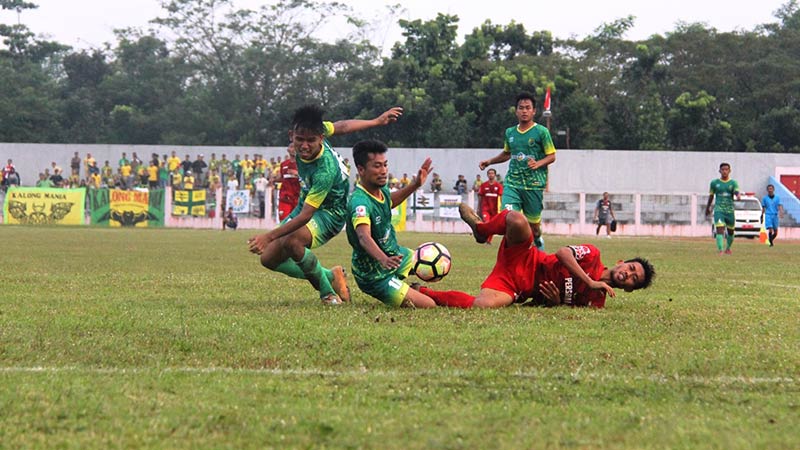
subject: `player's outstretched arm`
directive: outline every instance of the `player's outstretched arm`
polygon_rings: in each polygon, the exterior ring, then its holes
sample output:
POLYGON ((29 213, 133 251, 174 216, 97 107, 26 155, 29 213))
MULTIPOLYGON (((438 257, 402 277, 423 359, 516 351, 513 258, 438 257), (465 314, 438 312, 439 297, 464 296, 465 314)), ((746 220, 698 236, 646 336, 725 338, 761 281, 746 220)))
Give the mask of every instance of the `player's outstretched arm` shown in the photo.
POLYGON ((501 153, 489 159, 481 161, 479 165, 480 170, 484 170, 487 167, 491 165, 498 164, 505 162, 511 159, 511 154, 503 150, 501 153))
POLYGON ((384 126, 395 122, 403 115, 403 108, 398 106, 386 111, 379 116, 371 120, 355 119, 340 120, 334 123, 334 134, 347 134, 356 132, 379 126, 384 126))
POLYGON ((415 191, 424 185, 428 175, 432 170, 432 161, 430 158, 426 158, 419 170, 416 179, 403 188, 391 193, 391 207, 394 208, 399 205, 415 191))
POLYGON ((356 227, 356 233, 360 245, 371 257, 380 263, 382 267, 388 270, 392 270, 398 268, 402 262, 403 256, 401 255, 389 256, 383 252, 371 236, 371 226, 363 222, 356 227))
POLYGON ((608 295, 615 298, 615 293, 612 287, 605 282, 592 280, 581 267, 575 256, 574 251, 569 247, 561 247, 555 254, 557 258, 568 271, 575 277, 579 279, 591 289, 598 290, 605 290, 608 295))

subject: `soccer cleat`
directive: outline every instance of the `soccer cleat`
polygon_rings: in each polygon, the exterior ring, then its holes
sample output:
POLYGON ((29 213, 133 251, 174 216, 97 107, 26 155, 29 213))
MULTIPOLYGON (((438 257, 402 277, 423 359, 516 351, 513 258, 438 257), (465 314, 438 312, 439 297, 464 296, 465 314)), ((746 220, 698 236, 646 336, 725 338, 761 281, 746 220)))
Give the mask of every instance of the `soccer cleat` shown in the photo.
POLYGON ((726 253, 724 251, 719 251, 718 256, 722 256, 726 253))
POLYGON ((544 246, 544 241, 543 237, 540 236, 539 238, 535 238, 534 240, 534 244, 538 250, 543 251, 544 251, 545 247, 544 246))
POLYGON ((732 255, 732 252, 730 248, 729 248, 727 249, 726 249, 724 253, 727 255, 732 255))
POLYGON ((331 285, 336 293, 340 300, 346 302, 350 302, 351 299, 349 287, 347 285, 345 272, 343 266, 334 266, 331 270, 333 276, 333 280, 331 281, 331 285))
POLYGON ((477 224, 482 222, 481 218, 477 214, 471 207, 464 203, 460 203, 458 208, 460 216, 465 223, 471 228, 473 235, 477 243, 486 243, 488 238, 478 233, 477 228, 477 224))
POLYGON ((343 303, 342 299, 337 295, 333 293, 332 293, 325 296, 320 299, 324 305, 338 305, 343 303))

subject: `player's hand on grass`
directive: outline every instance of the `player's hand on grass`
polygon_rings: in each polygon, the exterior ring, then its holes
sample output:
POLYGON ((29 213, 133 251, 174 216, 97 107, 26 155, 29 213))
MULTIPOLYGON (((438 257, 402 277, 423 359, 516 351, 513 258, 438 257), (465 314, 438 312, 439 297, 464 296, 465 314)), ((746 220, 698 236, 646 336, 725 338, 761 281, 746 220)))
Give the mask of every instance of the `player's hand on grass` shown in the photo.
POLYGON ((542 295, 546 301, 547 306, 555 306, 561 303, 560 291, 553 281, 546 281, 539 284, 539 290, 542 295))
POLYGON ((390 270, 397 269, 400 265, 403 259, 403 255, 395 255, 393 256, 387 256, 380 262, 383 268, 390 270))
POLYGON ((615 297, 615 292, 611 286, 606 283, 602 281, 593 281, 589 284, 589 288, 595 290, 605 290, 606 294, 612 297, 615 297))
POLYGON ((269 243, 273 240, 270 233, 265 233, 253 237, 248 240, 249 250, 252 253, 260 255, 266 248, 269 243))

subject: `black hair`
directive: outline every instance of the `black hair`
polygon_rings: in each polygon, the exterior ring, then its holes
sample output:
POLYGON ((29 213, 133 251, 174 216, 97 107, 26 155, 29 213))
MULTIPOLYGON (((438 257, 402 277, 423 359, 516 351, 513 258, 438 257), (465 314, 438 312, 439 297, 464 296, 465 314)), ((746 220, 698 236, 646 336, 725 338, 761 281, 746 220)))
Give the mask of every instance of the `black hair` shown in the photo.
POLYGON ((724 162, 720 164, 719 168, 721 169, 725 166, 727 166, 729 168, 731 167, 729 163, 725 162, 724 162))
POLYGON ((324 134, 324 129, 323 120, 324 110, 316 105, 307 105, 297 109, 294 113, 291 127, 292 131, 305 130, 320 134, 324 134))
POLYGON ((772 187, 774 190, 774 185, 772 184, 768 184, 767 188, 772 187))
POLYGON ((536 108, 536 101, 533 95, 528 92, 521 92, 521 93, 517 95, 515 102, 515 107, 518 106, 520 101, 525 100, 530 100, 534 109, 536 108))
POLYGON ((497 173, 496 169, 492 168, 491 168, 487 170, 487 176, 489 172, 495 172, 496 175, 497 173))
POLYGON ((353 157, 356 167, 365 167, 369 159, 369 154, 382 154, 388 152, 388 147, 382 142, 378 140, 366 140, 356 143, 352 150, 353 157))
POLYGON ((643 268, 644 273, 644 277, 638 284, 634 289, 642 289, 646 288, 650 286, 653 278, 656 274, 655 270, 652 264, 646 259, 640 257, 636 257, 625 261, 625 263, 637 262, 641 264, 643 268))

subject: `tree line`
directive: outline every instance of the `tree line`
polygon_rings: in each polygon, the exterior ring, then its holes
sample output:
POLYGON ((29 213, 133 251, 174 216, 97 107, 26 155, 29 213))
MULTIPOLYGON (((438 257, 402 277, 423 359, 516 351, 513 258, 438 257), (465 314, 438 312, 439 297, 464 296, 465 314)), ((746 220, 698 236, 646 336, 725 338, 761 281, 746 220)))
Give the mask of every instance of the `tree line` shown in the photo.
MULTIPOLYGON (((548 30, 528 31, 522 23, 494 24, 488 20, 459 39, 457 15, 440 14, 432 20, 398 20, 404 39, 394 44, 388 57, 368 38, 373 23, 355 15, 345 5, 307 0, 285 0, 253 10, 235 9, 231 0, 163 0, 163 13, 144 28, 117 30, 114 43, 98 49, 76 50, 57 42, 41 39, 24 24, 0 24, 0 141, 80 143, 279 146, 287 143, 287 129, 293 109, 305 103, 318 103, 326 109, 328 118, 372 118, 394 104, 406 108, 400 125, 377 130, 373 136, 397 147, 495 148, 502 146, 502 131, 515 123, 512 101, 519 91, 531 91, 541 101, 548 86, 552 93, 551 131, 558 148, 776 152, 800 152, 800 9, 796 0, 790 0, 774 13, 775 21, 746 31, 720 32, 701 23, 680 23, 670 32, 638 41, 624 39, 636 19, 631 16, 600 25, 593 34, 581 38, 555 39, 548 30), (333 43, 321 39, 310 16, 347 21, 349 34, 333 43)), ((21 0, 0 0, 0 8, 23 15, 37 4, 21 0)), ((337 145, 352 143, 345 137, 337 145)))

